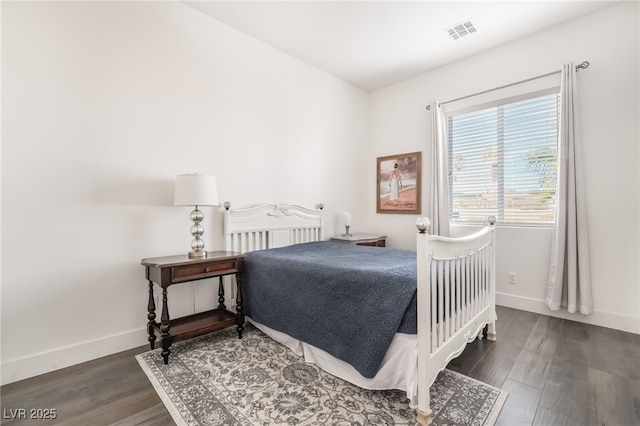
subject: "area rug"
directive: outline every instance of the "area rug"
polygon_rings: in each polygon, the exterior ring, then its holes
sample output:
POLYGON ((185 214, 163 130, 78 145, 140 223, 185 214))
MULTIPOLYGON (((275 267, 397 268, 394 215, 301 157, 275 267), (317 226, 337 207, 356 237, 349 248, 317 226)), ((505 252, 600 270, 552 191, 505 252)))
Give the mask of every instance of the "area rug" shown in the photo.
MULTIPOLYGON (((164 365, 159 349, 140 354, 136 358, 178 426, 189 425, 367 425, 375 424, 396 425, 415 425, 415 410, 410 409, 405 392, 394 390, 375 391, 363 389, 331 375, 308 363, 284 346, 274 341, 249 324, 241 340, 233 327, 173 345, 168 365, 164 365)), ((435 425, 493 425, 506 398, 506 392, 449 370, 443 370, 430 390, 431 406, 435 425)))

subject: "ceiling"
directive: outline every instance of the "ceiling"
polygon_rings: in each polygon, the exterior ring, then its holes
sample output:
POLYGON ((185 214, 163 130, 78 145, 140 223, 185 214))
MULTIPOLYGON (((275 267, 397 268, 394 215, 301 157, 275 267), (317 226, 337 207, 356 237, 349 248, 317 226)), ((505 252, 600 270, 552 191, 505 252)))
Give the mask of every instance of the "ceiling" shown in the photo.
POLYGON ((372 91, 423 73, 440 66, 511 41, 611 5, 617 1, 538 1, 385 1, 208 1, 196 0, 183 3, 332 75, 366 91, 372 91), (453 41, 445 29, 470 19, 477 30, 474 34, 453 41))

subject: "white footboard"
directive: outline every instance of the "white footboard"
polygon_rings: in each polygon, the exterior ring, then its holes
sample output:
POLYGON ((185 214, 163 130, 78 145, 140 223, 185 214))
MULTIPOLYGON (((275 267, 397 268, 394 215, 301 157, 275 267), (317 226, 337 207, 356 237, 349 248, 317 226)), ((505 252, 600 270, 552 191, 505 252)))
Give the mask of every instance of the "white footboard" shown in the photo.
POLYGON ((429 405, 429 389, 439 373, 454 358, 461 354, 467 343, 472 341, 481 333, 484 326, 489 325, 488 339, 495 340, 495 230, 493 224, 472 235, 461 238, 448 238, 428 235, 429 220, 421 217, 416 223, 420 232, 417 237, 418 319, 418 418, 420 423, 426 425, 430 424, 432 415, 429 405))

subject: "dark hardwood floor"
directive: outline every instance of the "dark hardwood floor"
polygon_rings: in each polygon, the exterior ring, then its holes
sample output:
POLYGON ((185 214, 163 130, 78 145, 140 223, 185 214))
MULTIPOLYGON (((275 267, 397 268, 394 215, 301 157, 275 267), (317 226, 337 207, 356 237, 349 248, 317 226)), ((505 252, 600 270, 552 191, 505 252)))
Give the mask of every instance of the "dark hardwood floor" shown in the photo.
MULTIPOLYGON (((498 342, 479 340, 469 345, 461 356, 450 363, 449 368, 508 391, 509 395, 496 425, 513 426, 525 425, 628 426, 640 425, 640 336, 632 334, 502 307, 498 307, 498 342)), ((2 425, 174 425, 171 417, 133 356, 148 350, 148 345, 1 387, 2 425), (55 420, 22 419, 19 409, 25 409, 28 418, 30 409, 55 409, 55 420)))
POLYGON ((498 307, 498 342, 479 340, 469 344, 461 356, 450 363, 449 368, 507 391, 509 395, 496 424, 506 426, 529 425, 553 426, 560 425, 575 425, 640 426, 640 336, 614 330, 507 308, 498 307))

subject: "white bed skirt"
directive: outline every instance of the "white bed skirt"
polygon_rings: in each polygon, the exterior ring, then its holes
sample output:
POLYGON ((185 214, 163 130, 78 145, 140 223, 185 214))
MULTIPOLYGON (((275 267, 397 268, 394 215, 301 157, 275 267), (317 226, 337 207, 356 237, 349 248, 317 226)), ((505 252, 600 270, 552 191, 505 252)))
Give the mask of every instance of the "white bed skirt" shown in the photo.
POLYGON ((362 388, 375 390, 394 389, 405 391, 410 402, 410 408, 417 408, 417 335, 413 335, 401 333, 396 333, 377 373, 373 378, 365 378, 354 368, 349 364, 312 345, 306 343, 247 318, 255 326, 271 338, 289 348, 299 356, 303 356, 306 362, 313 363, 328 373, 354 384, 362 388))

